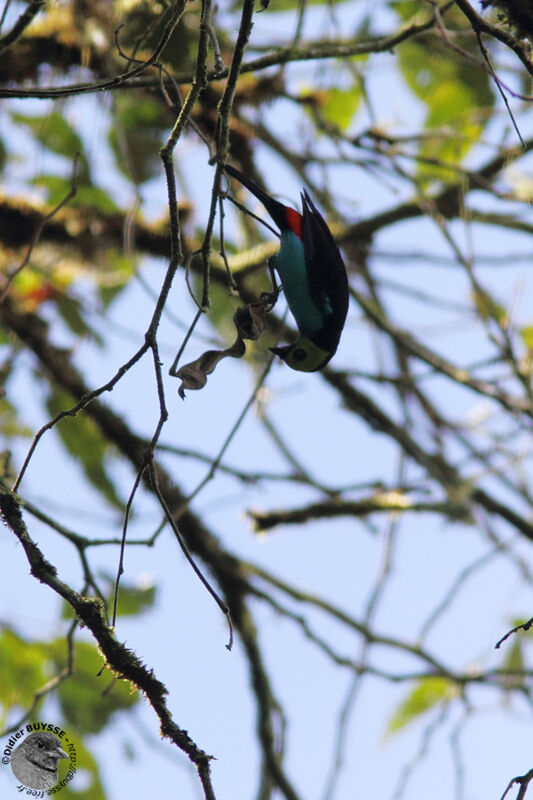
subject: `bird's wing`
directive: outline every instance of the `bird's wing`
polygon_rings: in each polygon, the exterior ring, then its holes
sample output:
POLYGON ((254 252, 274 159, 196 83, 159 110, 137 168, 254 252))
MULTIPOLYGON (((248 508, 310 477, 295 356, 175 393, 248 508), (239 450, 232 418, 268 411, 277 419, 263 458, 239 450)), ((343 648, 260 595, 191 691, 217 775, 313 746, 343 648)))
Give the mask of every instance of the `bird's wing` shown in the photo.
POLYGON ((346 269, 339 250, 324 219, 313 203, 305 189, 302 194, 303 210, 303 239, 306 268, 312 296, 316 304, 326 314, 326 325, 328 329, 325 333, 328 340, 323 343, 333 347, 337 344, 347 314, 349 293, 346 269))

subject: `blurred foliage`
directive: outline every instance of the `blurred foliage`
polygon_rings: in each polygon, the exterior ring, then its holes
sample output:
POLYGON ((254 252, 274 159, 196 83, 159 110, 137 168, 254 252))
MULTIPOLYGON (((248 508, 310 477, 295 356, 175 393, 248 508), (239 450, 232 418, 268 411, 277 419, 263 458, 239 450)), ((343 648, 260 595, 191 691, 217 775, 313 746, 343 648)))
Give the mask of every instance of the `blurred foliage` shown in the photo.
POLYGON ((325 91, 325 94, 321 109, 326 119, 332 122, 336 125, 343 131, 348 129, 360 104, 362 96, 362 90, 359 82, 355 82, 351 87, 344 89, 333 87, 325 91))
POLYGON ((31 705, 34 697, 34 692, 43 685, 49 676, 50 666, 50 660, 48 656, 48 646, 39 642, 27 640, 9 628, 4 627, 0 634, 0 702, 2 710, 2 727, 6 724, 7 714, 15 708, 21 710, 31 705))
POLYGON ((28 425, 24 425, 19 418, 19 412, 16 406, 9 401, 5 396, 0 399, 0 435, 4 443, 8 443, 12 438, 21 437, 27 438, 33 435, 32 429, 28 425))
MULTIPOLYGON (((137 616, 154 607, 156 596, 156 587, 152 584, 142 585, 132 584, 122 577, 117 606, 117 616, 137 616)), ((113 608, 116 576, 108 573, 102 573, 99 577, 100 584, 105 583, 103 590, 108 610, 113 608)), ((67 603, 63 603, 61 616, 65 619, 72 619, 74 616, 72 608, 67 603)))
MULTIPOLYGON (((76 770, 84 770, 89 778, 81 783, 84 788, 73 790, 71 783, 62 788, 62 795, 73 800, 102 800, 105 796, 99 774, 98 765, 88 749, 85 740, 86 735, 101 730, 108 722, 110 717, 118 711, 130 708, 138 701, 138 696, 122 681, 116 681, 106 672, 101 673, 102 658, 94 645, 78 641, 75 645, 72 675, 59 684, 57 691, 62 714, 60 720, 54 715, 54 724, 64 729, 69 741, 74 747, 76 770)), ((19 712, 32 705, 35 693, 54 675, 64 669, 67 662, 65 639, 44 642, 27 640, 12 630, 4 627, 0 634, 0 702, 2 727, 6 724, 8 713, 19 712)), ((41 708, 42 701, 31 720, 49 722, 46 709, 41 708)), ((59 763, 59 780, 63 779, 71 765, 70 760, 59 763)))
POLYGON ((32 133, 36 141, 44 147, 56 154, 72 161, 78 156, 79 164, 78 176, 81 183, 90 182, 90 170, 80 137, 62 114, 56 111, 52 111, 42 116, 30 116, 15 112, 10 113, 14 123, 27 126, 32 133))
POLYGON ((167 111, 158 99, 147 96, 140 98, 131 94, 115 96, 114 103, 114 123, 109 132, 109 139, 117 166, 124 175, 136 184, 140 184, 150 179, 160 169, 161 163, 159 152, 164 140, 164 133, 170 128, 170 118, 167 111))
MULTIPOLYGON (((133 58, 143 58, 157 46, 168 20, 171 10, 171 3, 146 0, 137 0, 133 2, 121 2, 117 4, 123 12, 122 23, 119 38, 121 49, 133 58)), ((196 8, 192 7, 190 13, 185 13, 181 23, 173 32, 162 54, 165 64, 176 70, 193 69, 196 56, 196 49, 198 41, 196 8)), ((122 66, 128 62, 122 59, 122 66)))
MULTIPOLYGON (((493 113, 495 98, 494 85, 486 66, 480 58, 479 49, 469 27, 465 27, 465 18, 458 8, 449 8, 446 17, 446 24, 455 49, 436 31, 418 36, 415 40, 407 40, 398 50, 398 62, 401 73, 407 85, 426 109, 424 127, 427 135, 421 137, 418 153, 421 159, 419 166, 420 175, 424 178, 452 181, 458 176, 455 170, 481 136, 493 113), (448 163, 452 169, 429 163, 425 159, 437 159, 444 164, 448 163), (457 50, 464 56, 459 58, 457 50)), ((392 2, 391 6, 405 22, 426 17, 430 10, 415 0, 392 2)))
POLYGON ((476 288, 472 293, 473 302, 481 318, 488 320, 492 319, 500 325, 505 326, 508 322, 508 314, 505 308, 492 297, 486 289, 476 288))
POLYGON ((447 703, 458 694, 458 689, 455 684, 441 677, 428 677, 416 681, 413 689, 409 692, 404 700, 398 707, 390 719, 387 730, 387 736, 397 733, 418 719, 432 709, 438 708, 447 703))
POLYGON ((528 325, 530 326, 525 326, 520 329, 520 334, 523 342, 525 346, 530 353, 533 352, 533 325, 528 325))
MULTIPOLYGON (((72 675, 60 684, 57 692, 65 727, 81 736, 98 733, 108 724, 110 717, 118 711, 129 709, 138 702, 138 693, 125 681, 114 678, 107 670, 103 669, 104 663, 102 657, 95 646, 82 641, 76 641, 74 647, 74 667, 72 675)), ((60 639, 50 644, 50 652, 58 669, 63 668, 65 661, 65 639, 60 639)))
MULTIPOLYGON (((428 134, 421 139, 418 153, 421 159, 419 166, 420 175, 425 178, 452 181, 457 178, 457 167, 480 137, 491 116, 494 103, 494 94, 489 75, 481 66, 477 67, 458 59, 451 60, 448 52, 434 35, 406 43, 399 51, 399 64, 406 82, 417 97, 426 107, 424 127, 428 134), (450 167, 429 163, 424 159, 435 159, 450 167)), ((461 43, 471 51, 472 43, 467 39, 461 43)))
MULTIPOLYGON (((84 778, 78 783, 70 782, 61 787, 61 797, 65 800, 104 800, 107 796, 103 786, 97 761, 86 746, 84 738, 70 735, 69 739, 74 744, 76 760, 76 771, 82 772, 84 778)), ((58 768, 59 781, 61 781, 68 772, 70 761, 59 761, 58 768)))

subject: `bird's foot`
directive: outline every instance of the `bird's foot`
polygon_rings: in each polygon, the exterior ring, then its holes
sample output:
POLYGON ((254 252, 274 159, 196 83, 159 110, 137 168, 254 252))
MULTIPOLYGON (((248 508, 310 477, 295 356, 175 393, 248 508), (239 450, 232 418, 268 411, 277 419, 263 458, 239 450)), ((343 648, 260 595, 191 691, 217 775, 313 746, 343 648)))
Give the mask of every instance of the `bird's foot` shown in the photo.
POLYGON ((264 306, 265 311, 269 312, 273 309, 276 303, 282 287, 277 285, 272 291, 265 291, 261 292, 259 298, 260 304, 264 306))

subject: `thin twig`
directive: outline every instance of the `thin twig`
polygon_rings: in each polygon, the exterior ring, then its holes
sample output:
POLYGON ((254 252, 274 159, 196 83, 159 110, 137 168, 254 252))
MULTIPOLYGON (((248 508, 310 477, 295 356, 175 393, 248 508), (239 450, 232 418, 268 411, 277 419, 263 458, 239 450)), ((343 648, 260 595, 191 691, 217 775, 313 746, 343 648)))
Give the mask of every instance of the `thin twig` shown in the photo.
POLYGON ((226 618, 228 623, 230 637, 226 648, 231 651, 233 644, 233 628, 229 608, 213 588, 197 566, 191 554, 172 514, 160 489, 155 468, 153 462, 149 462, 148 468, 153 488, 164 512, 167 520, 185 556, 195 573, 209 593, 213 598, 226 618))

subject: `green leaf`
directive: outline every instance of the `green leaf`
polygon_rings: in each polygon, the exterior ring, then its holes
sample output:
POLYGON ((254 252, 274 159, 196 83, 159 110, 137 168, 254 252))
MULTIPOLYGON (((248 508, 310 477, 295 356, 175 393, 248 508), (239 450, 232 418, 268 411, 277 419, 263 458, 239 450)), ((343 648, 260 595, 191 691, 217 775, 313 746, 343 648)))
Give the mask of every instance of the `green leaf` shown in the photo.
POLYGON ((19 421, 17 408, 5 397, 0 398, 0 433, 5 440, 21 437, 27 438, 33 435, 31 428, 24 425, 19 421))
POLYGON ((14 122, 27 126, 39 142, 46 148, 73 161, 76 156, 80 156, 78 164, 78 179, 80 183, 90 183, 88 162, 84 152, 82 140, 62 115, 57 112, 51 112, 43 116, 34 117, 12 112, 11 116, 14 122))
POLYGON ((104 340, 97 331, 88 324, 85 320, 82 313, 83 308, 79 302, 73 298, 65 294, 59 294, 56 298, 56 306, 60 316, 72 332, 78 337, 88 337, 101 347, 105 344, 104 340))
MULTIPOLYGON (((158 46, 168 24, 171 6, 166 0, 162 3, 155 3, 151 0, 138 0, 130 2, 121 3, 121 19, 123 26, 120 32, 120 40, 123 51, 133 50, 138 58, 145 58, 158 46), (137 49, 142 41, 143 51, 137 49)), ((195 26, 188 24, 182 24, 175 26, 161 54, 161 60, 172 67, 175 71, 189 70, 193 67, 195 62, 198 42, 198 34, 195 26)), ((219 27, 217 34, 220 43, 224 31, 219 27)))
MULTIPOLYGON (((107 725, 112 715, 117 711, 130 708, 138 702, 139 697, 128 682, 116 679, 106 670, 102 671, 103 659, 95 646, 85 642, 77 641, 75 646, 73 674, 58 686, 58 698, 65 721, 65 726, 75 730, 82 734, 99 732, 107 725)), ((57 639, 50 647, 58 669, 63 668, 65 663, 65 639, 57 639)))
MULTIPOLYGON (((80 464, 87 478, 96 490, 101 493, 111 505, 122 511, 124 507, 109 476, 104 463, 108 450, 108 446, 95 423, 81 411, 75 418, 65 418, 58 423, 55 428, 66 449, 80 464)), ((66 392, 57 388, 53 388, 46 402, 47 409, 52 416, 75 405, 73 398, 66 392)))
POLYGON ((170 127, 169 120, 159 102, 150 97, 141 97, 126 93, 115 97, 114 122, 109 131, 109 140, 118 167, 125 176, 136 184, 140 184, 161 172, 161 163, 159 151, 163 142, 163 134, 170 127))
MULTIPOLYGON (((478 140, 492 113, 495 99, 490 77, 483 68, 452 51, 436 34, 425 34, 416 39, 405 42, 398 48, 398 60, 404 79, 414 93, 427 107, 425 123, 426 135, 420 139, 419 154, 422 159, 431 159, 458 165, 472 146, 478 140)), ((420 163, 419 173, 424 177, 448 181, 457 181, 457 172, 428 163, 420 163)), ((467 52, 472 52, 472 36, 459 31, 453 32, 455 44, 467 52)))
POLYGON ((85 186, 78 186, 77 191, 71 202, 69 202, 69 206, 74 207, 92 209, 107 214, 112 214, 120 209, 105 190, 96 186, 83 185, 85 186))
POLYGON ((488 320, 492 319, 500 325, 504 327, 508 324, 508 317, 506 309, 502 306, 484 289, 475 289, 472 294, 472 298, 475 306, 482 319, 488 320))
POLYGON ((55 289, 52 285, 49 277, 36 270, 27 265, 15 278, 13 285, 13 292, 16 296, 19 303, 26 311, 34 311, 41 303, 51 299, 55 294, 55 289))
POLYGON ((386 733, 389 736, 398 732, 431 709, 448 702, 459 693, 456 686, 445 678, 437 677, 430 677, 419 680, 413 689, 395 711, 389 722, 386 733))
POLYGON ((519 329, 520 335, 524 344, 529 351, 533 351, 533 325, 529 325, 531 326, 526 326, 519 329))
POLYGON ((156 590, 155 586, 140 587, 124 585, 121 582, 120 586, 117 607, 117 616, 134 616, 142 613, 150 608, 154 605, 156 590))
POLYGON ((408 21, 419 14, 424 14, 424 17, 429 16, 427 8, 421 7, 420 0, 392 0, 389 4, 390 8, 394 10, 400 17, 404 21, 408 21))
MULTIPOLYGON (((110 214, 117 211, 118 207, 105 191, 98 187, 87 184, 83 185, 78 180, 75 194, 68 202, 69 207, 76 208, 93 209, 105 214, 110 214)), ((72 188, 72 179, 50 174, 40 174, 32 180, 33 185, 41 186, 47 189, 47 201, 49 205, 56 206, 64 199, 72 188)))
POLYGON ((514 671, 523 671, 525 664, 525 662, 522 645, 522 641, 519 637, 515 636, 512 645, 508 650, 502 665, 502 669, 508 669, 514 671))
MULTIPOLYGON (((117 611, 117 616, 132 616, 139 615, 153 607, 157 591, 155 585, 151 584, 147 584, 141 585, 121 580, 120 584, 117 611)), ((104 572, 101 577, 102 581, 106 584, 105 594, 108 608, 113 608, 115 585, 116 576, 104 572)), ((72 619, 74 614, 72 607, 65 601, 62 605, 61 615, 63 619, 72 619)))
POLYGON ((104 282, 99 282, 98 291, 103 308, 107 309, 129 283, 131 277, 135 274, 137 265, 133 255, 127 256, 116 250, 111 249, 106 251, 105 262, 105 273, 104 282))
MULTIPOLYGON (((133 616, 138 615, 152 608, 154 604, 156 595, 156 588, 154 584, 144 585, 134 584, 121 581, 119 591, 117 610, 118 616, 133 616)), ((108 602, 110 606, 113 600, 114 591, 115 577, 110 575, 103 576, 107 580, 109 587, 109 595, 108 602)))
MULTIPOLYGON (((510 645, 505 652, 505 656, 500 669, 519 673, 523 672, 525 668, 525 659, 523 649, 524 641, 523 634, 514 635, 510 645)), ((507 691, 512 691, 525 685, 525 675, 517 675, 502 676, 502 687, 507 691)), ((517 621, 516 625, 521 624, 517 621)))
POLYGON ((34 692, 43 685, 49 677, 49 672, 47 668, 49 660, 46 650, 40 643, 27 641, 10 629, 4 629, 0 635, 0 703, 2 707, 3 725, 7 711, 14 707, 28 707, 33 701, 34 692))
MULTIPOLYGON (((210 308, 207 317, 208 321, 219 334, 226 344, 232 344, 235 339, 235 327, 233 323, 233 316, 239 304, 235 297, 231 296, 226 288, 223 286, 212 283, 210 287, 210 308)), ((197 297, 201 297, 201 292, 202 282, 200 276, 194 276, 193 284, 197 297)))
POLYGON ((354 83, 349 89, 332 88, 328 89, 325 94, 325 99, 322 105, 322 112, 325 117, 343 131, 348 128, 359 106, 362 96, 362 91, 361 87, 358 83, 354 83))

